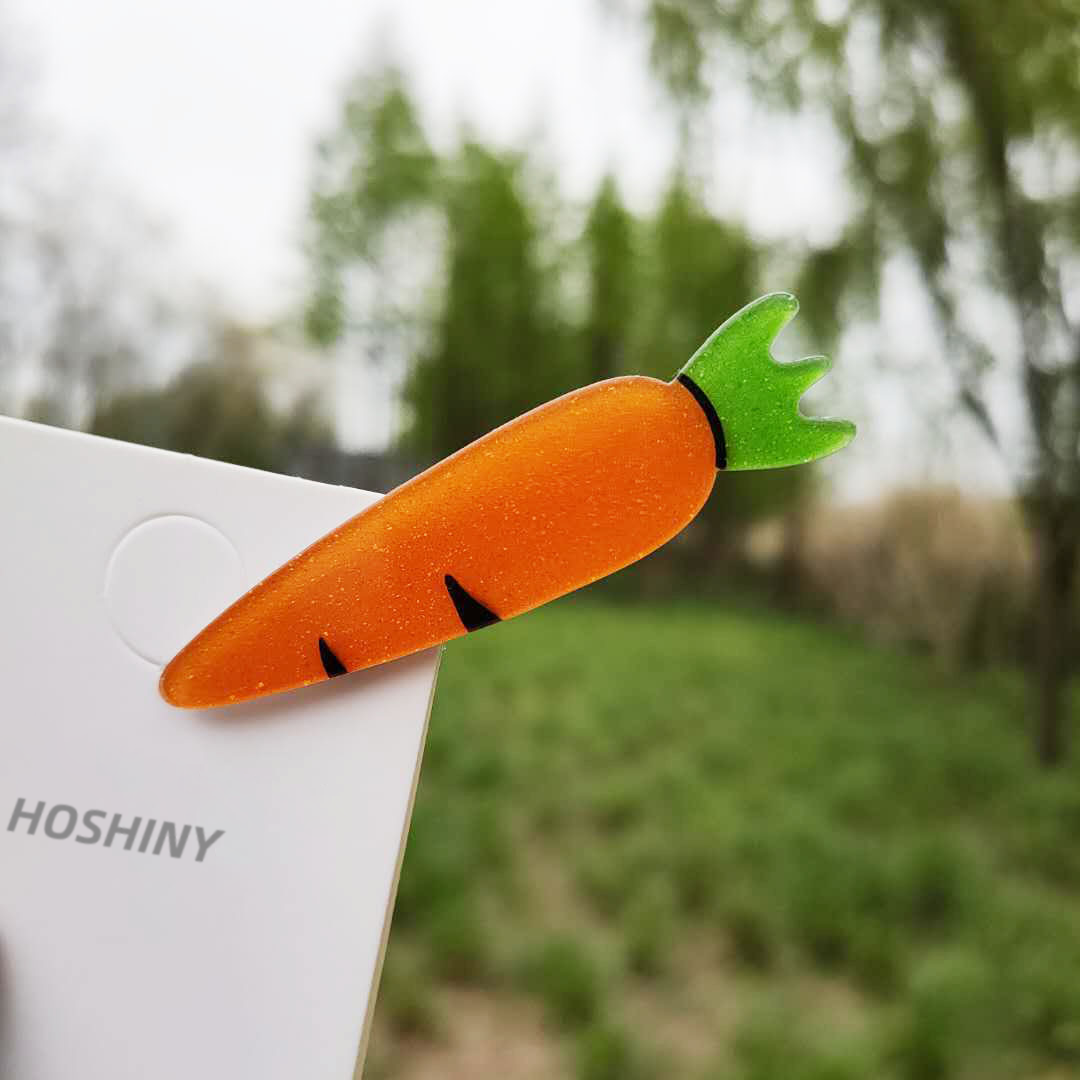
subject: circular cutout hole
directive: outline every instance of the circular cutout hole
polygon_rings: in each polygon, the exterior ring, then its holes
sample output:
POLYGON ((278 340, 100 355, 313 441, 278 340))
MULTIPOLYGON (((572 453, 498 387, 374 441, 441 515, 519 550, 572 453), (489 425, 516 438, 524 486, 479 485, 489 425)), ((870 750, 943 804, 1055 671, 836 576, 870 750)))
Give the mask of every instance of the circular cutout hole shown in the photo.
POLYGON ((200 519, 185 515, 166 515, 143 522, 126 534, 114 550, 106 570, 104 596, 110 619, 121 640, 143 659, 156 665, 164 665, 174 654, 245 590, 245 574, 240 556, 233 544, 220 530, 200 519))

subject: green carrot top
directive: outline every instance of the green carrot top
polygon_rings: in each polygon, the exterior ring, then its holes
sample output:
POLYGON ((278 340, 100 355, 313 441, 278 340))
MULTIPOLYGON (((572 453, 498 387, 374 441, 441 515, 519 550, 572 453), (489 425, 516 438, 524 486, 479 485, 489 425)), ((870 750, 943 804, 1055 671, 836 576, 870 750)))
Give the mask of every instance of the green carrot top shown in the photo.
POLYGON ((721 423, 726 447, 726 469, 760 469, 808 463, 843 448, 855 435, 855 425, 845 419, 811 419, 799 413, 798 402, 803 393, 829 370, 831 363, 824 355, 789 363, 778 363, 769 350, 778 333, 796 314, 799 304, 792 294, 779 292, 760 297, 729 318, 703 344, 678 374, 690 380, 709 399, 721 423))

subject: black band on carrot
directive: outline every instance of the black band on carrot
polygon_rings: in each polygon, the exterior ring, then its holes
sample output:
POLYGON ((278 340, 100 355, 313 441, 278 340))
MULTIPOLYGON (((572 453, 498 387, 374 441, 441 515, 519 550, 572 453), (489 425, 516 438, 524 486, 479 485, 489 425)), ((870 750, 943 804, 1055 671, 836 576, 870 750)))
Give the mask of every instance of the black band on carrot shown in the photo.
POLYGON ((444 577, 445 587, 466 630, 471 632, 501 621, 500 617, 475 598, 452 576, 448 574, 444 577))
POLYGON ((347 673, 347 669, 330 647, 323 637, 319 637, 319 650, 321 662, 328 677, 332 678, 347 673))
POLYGON ((692 379, 684 373, 680 373, 676 378, 691 394, 704 412, 709 423, 714 439, 716 450, 716 469, 725 469, 727 464, 726 442, 722 424, 710 399, 692 379))

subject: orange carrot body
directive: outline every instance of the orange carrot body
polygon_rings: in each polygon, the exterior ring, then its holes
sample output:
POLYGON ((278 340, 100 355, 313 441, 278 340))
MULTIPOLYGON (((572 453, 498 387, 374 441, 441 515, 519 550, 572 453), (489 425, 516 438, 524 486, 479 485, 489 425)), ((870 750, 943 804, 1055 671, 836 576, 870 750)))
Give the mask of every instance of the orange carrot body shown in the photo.
POLYGON ((448 587, 447 575, 493 616, 505 620, 604 576, 647 554, 675 535, 695 516, 710 493, 715 478, 717 450, 706 413, 683 385, 630 375, 585 387, 537 408, 485 436, 406 483, 310 547, 241 598, 179 653, 162 674, 161 692, 173 705, 201 707, 235 702, 320 681, 332 673, 326 655, 347 671, 369 667, 460 636, 468 629, 448 587))

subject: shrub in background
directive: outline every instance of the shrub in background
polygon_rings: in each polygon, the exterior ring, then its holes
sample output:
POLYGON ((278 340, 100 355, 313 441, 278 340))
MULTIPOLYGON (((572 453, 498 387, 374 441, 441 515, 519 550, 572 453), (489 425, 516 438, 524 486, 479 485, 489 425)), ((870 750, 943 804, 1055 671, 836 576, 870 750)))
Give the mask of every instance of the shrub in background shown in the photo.
MULTIPOLYGON (((799 532, 797 573, 785 572, 805 597, 824 610, 868 630, 876 639, 926 649, 947 665, 1014 659, 1025 651, 1027 597, 1030 589, 1032 557, 1030 540, 1018 509, 1006 500, 980 500, 945 491, 902 492, 876 503, 844 508, 831 506, 821 513, 808 510, 799 532)), ((748 535, 749 560, 768 572, 781 572, 784 523, 775 521, 760 525, 748 535)))

